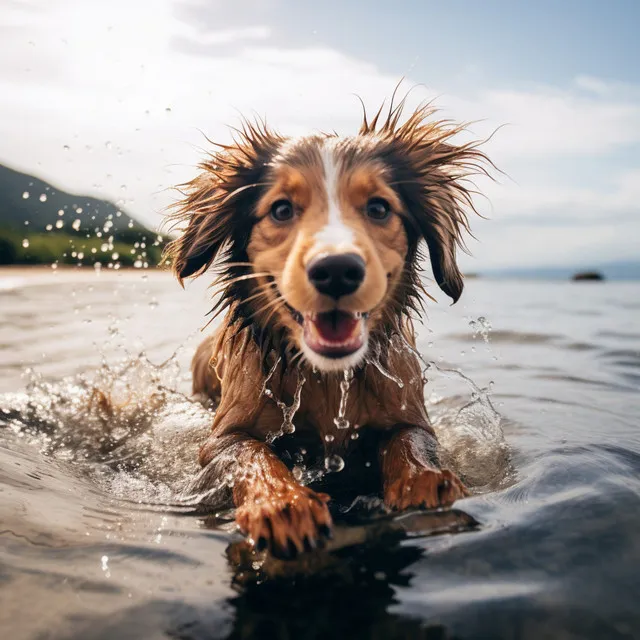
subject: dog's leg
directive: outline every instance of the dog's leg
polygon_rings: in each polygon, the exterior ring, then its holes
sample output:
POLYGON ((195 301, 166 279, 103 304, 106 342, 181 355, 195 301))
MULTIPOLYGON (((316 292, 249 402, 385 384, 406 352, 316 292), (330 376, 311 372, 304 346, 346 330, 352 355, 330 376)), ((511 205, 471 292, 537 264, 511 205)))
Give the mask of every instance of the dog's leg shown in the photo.
POLYGON ((198 395, 206 396, 215 402, 219 402, 221 393, 221 384, 215 371, 212 364, 212 358, 214 354, 214 346, 218 338, 217 332, 204 340, 198 347, 191 362, 192 378, 192 393, 197 396, 198 395))
POLYGON ((332 520, 327 505, 329 495, 315 492, 299 484, 288 469, 267 444, 244 434, 232 434, 219 437, 211 436, 200 451, 200 462, 211 471, 210 479, 232 483, 231 491, 236 509, 236 520, 242 532, 248 536, 257 550, 268 549, 276 556, 291 557, 301 552, 315 548, 331 533, 332 520))
POLYGON ((469 494, 457 476, 449 470, 440 468, 437 452, 437 442, 434 435, 428 428, 408 425, 399 425, 392 433, 391 437, 381 447, 380 453, 384 498, 385 504, 392 509, 403 509, 422 506, 430 508, 452 504, 457 499, 469 494))

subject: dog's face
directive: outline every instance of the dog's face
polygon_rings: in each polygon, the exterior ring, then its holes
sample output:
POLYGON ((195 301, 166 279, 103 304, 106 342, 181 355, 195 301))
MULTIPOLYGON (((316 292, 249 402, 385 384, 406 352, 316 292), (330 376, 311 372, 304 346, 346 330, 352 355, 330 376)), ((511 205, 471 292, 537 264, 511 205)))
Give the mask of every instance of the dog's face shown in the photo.
POLYGON ((268 188, 256 203, 256 219, 247 248, 247 255, 255 271, 271 282, 267 295, 279 323, 287 328, 290 338, 311 364, 321 370, 345 369, 358 365, 366 353, 369 332, 380 320, 384 307, 393 296, 405 265, 408 248, 407 234, 402 219, 403 203, 390 185, 391 174, 381 161, 367 153, 353 154, 358 140, 312 137, 293 141, 285 145, 271 163, 268 188))
POLYGON ((424 109, 398 128, 394 110, 381 128, 365 122, 358 136, 348 138, 320 135, 288 140, 248 125, 238 146, 226 147, 203 166, 204 172, 188 185, 189 191, 177 216, 190 222, 185 234, 168 248, 180 279, 201 271, 218 258, 222 272, 225 305, 237 302, 246 322, 256 323, 262 331, 281 331, 289 345, 315 367, 322 371, 342 370, 358 366, 366 356, 371 334, 397 324, 399 317, 414 307, 419 285, 417 258, 420 239, 426 240, 436 282, 456 301, 462 291, 462 277, 455 262, 455 246, 466 220, 460 205, 470 199, 459 181, 463 171, 484 156, 473 147, 454 147, 445 141, 458 130, 427 123, 424 109))

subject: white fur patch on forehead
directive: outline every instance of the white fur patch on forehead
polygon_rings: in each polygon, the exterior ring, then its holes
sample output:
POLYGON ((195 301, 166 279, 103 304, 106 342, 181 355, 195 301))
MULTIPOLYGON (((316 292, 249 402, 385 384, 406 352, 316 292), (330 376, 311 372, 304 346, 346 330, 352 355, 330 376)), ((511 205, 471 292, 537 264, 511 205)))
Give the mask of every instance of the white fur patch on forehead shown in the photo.
POLYGON ((341 166, 341 162, 337 154, 333 141, 327 139, 320 150, 321 157, 324 173, 328 207, 328 216, 326 224, 315 235, 316 242, 334 247, 343 246, 352 246, 354 242, 354 234, 352 229, 343 222, 338 200, 338 188, 341 166))

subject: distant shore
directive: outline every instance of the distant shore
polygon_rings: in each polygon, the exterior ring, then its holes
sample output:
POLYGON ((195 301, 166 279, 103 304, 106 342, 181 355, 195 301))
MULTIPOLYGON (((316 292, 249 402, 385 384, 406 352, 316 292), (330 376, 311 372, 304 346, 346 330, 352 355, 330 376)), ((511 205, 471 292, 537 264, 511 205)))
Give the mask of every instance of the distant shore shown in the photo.
MULTIPOLYGON (((34 265, 15 264, 11 265, 0 265, 0 276, 30 276, 56 272, 86 274, 95 274, 97 270, 92 265, 88 264, 80 266, 65 264, 59 264, 54 266, 39 264, 34 265)), ((98 270, 102 273, 118 273, 122 272, 131 273, 168 273, 167 269, 157 266, 150 266, 147 268, 137 268, 129 266, 117 269, 109 268, 103 266, 98 270)))

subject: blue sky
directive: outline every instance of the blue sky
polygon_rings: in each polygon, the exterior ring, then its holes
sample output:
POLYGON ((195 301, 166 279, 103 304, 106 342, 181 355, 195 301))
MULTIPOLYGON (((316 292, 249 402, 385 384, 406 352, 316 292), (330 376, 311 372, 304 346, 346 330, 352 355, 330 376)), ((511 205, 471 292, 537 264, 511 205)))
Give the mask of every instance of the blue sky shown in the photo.
MULTIPOLYGON (((605 2, 589 0, 539 0, 535 2, 520 2, 459 0, 455 2, 402 0, 398 1, 354 1, 328 0, 322 3, 282 1, 276 2, 237 2, 237 8, 225 8, 224 19, 227 26, 241 26, 251 22, 271 25, 281 45, 293 47, 327 45, 354 56, 372 61, 384 71, 394 74, 411 72, 420 82, 443 84, 453 78, 453 88, 465 88, 467 82, 484 78, 512 83, 527 82, 565 84, 578 75, 588 74, 621 81, 636 81, 640 80, 638 33, 640 21, 640 4, 634 0, 605 2)), ((206 10, 207 2, 187 2, 177 7, 176 16, 208 31, 220 26, 220 10, 206 10)))
POLYGON ((197 1, 154 0, 152 5, 127 1, 13 0, 0 6, 0 94, 0 162, 37 174, 65 188, 118 200, 147 224, 158 225, 161 210, 173 199, 169 187, 190 177, 205 145, 201 131, 216 139, 228 140, 227 124, 237 124, 238 111, 264 114, 274 127, 294 135, 324 128, 352 134, 358 125, 361 109, 352 94, 357 92, 373 110, 404 75, 406 90, 415 85, 414 99, 435 98, 445 117, 480 121, 472 131, 478 138, 507 123, 485 149, 509 177, 479 184, 489 200, 477 203, 490 220, 474 220, 473 258, 462 258, 464 268, 474 270, 510 266, 585 264, 640 257, 640 86, 639 1, 491 2, 294 2, 290 0, 197 1))

